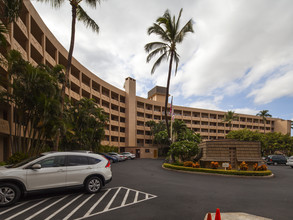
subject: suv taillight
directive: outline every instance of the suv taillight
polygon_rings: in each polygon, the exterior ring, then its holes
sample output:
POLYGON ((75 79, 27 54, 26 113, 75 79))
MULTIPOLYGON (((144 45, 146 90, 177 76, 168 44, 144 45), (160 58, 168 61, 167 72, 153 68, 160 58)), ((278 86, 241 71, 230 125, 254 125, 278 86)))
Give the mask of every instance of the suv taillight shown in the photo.
POLYGON ((272 161, 272 159, 269 160, 272 161))
POLYGON ((104 167, 107 168, 111 166, 111 164, 109 160, 108 159, 108 162, 106 166, 104 167))

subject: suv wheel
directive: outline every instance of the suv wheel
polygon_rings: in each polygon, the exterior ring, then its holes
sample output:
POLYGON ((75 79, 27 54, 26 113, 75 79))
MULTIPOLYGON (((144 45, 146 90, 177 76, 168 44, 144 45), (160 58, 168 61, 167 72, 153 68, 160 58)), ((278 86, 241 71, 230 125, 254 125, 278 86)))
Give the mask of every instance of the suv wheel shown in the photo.
POLYGON ((4 183, 6 184, 0 184, 0 207, 8 206, 15 203, 19 200, 21 192, 18 186, 14 185, 16 184, 4 183))
POLYGON ((276 162, 274 162, 275 167, 278 163, 276 162))
POLYGON ((95 176, 94 177, 90 177, 85 183, 85 190, 89 193, 95 193, 99 192, 102 187, 102 182, 100 178, 95 176))

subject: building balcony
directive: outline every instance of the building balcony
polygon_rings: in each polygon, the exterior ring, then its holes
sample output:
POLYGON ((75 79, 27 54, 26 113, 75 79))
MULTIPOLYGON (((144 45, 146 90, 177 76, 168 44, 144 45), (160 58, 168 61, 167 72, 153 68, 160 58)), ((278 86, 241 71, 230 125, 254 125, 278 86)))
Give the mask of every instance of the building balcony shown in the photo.
POLYGON ((117 100, 113 99, 111 99, 111 103, 116 105, 119 106, 119 102, 117 100))
POLYGON ((152 114, 154 112, 151 110, 145 109, 145 113, 152 114))
POLYGON ((124 122, 120 122, 120 126, 123 127, 125 127, 125 123, 124 122))
POLYGON ((137 107, 137 111, 140 112, 144 113, 142 112, 144 112, 144 108, 137 107))
POLYGON ((110 101, 109 97, 107 97, 107 96, 102 94, 101 96, 102 100, 104 100, 108 102, 110 101))
POLYGON ((28 33, 26 25, 25 25, 21 19, 16 19, 16 23, 25 36, 28 38, 28 33))
POLYGON ((91 92, 91 90, 89 86, 83 83, 81 83, 81 88, 89 93, 91 92))
POLYGON ((141 126, 137 125, 137 130, 145 130, 144 126, 141 126))
POLYGON ((49 63, 53 66, 57 65, 56 64, 56 61, 50 56, 51 55, 46 52, 45 53, 45 58, 48 62, 49 63))
POLYGON ((97 91, 93 89, 92 88, 91 92, 93 95, 99 98, 100 98, 100 93, 97 91))
POLYGON ((9 122, 6 120, 0 119, 0 133, 9 134, 9 122))
POLYGON ((13 45, 13 49, 14 49, 20 52, 24 60, 28 60, 27 52, 23 49, 21 45, 15 40, 13 45))
POLYGON ((71 90, 70 92, 70 96, 75 99, 78 100, 80 100, 80 95, 77 93, 71 90))
POLYGON ((112 125, 118 126, 119 124, 119 122, 117 121, 111 120, 110 123, 112 125))
POLYGON ((115 131, 111 131, 110 135, 111 133, 111 136, 119 136, 119 132, 115 131))
POLYGON ((144 139, 144 135, 138 134, 136 135, 137 139, 144 139))
POLYGON ((70 81, 71 81, 75 84, 79 86, 80 85, 80 81, 72 75, 69 76, 70 81))
POLYGON ((117 116, 119 115, 119 112, 115 110, 111 109, 110 113, 111 111, 111 114, 113 114, 117 116))
POLYGON ((38 52, 42 55, 43 55, 43 49, 40 43, 35 39, 33 35, 32 34, 30 39, 31 43, 38 52))

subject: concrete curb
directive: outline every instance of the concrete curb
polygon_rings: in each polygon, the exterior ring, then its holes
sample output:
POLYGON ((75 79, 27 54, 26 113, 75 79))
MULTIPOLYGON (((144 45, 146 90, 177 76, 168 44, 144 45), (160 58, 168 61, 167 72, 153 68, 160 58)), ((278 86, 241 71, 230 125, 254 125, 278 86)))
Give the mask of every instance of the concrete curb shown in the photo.
POLYGON ((196 172, 180 170, 173 169, 164 167, 162 163, 162 168, 166 170, 168 170, 182 173, 186 173, 199 174, 204 175, 221 176, 228 177, 245 178, 259 179, 268 178, 273 178, 274 176, 273 172, 271 175, 267 176, 243 176, 237 175, 221 174, 212 173, 196 172))

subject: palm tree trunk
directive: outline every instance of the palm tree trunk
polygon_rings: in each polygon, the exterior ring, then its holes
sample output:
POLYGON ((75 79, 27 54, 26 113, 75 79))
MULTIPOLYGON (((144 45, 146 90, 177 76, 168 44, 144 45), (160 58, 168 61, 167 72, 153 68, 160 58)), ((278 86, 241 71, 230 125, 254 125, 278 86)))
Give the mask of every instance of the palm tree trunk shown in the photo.
POLYGON ((165 104, 165 118, 167 130, 168 136, 169 141, 170 139, 170 133, 168 121, 167 112, 168 101, 169 91, 170 81, 171 77, 172 67, 174 52, 172 50, 171 54, 169 66, 169 69, 167 83, 166 93, 165 104))
MULTIPOLYGON (((77 7, 74 5, 72 5, 72 19, 71 36, 70 49, 69 49, 67 65, 65 76, 65 81, 63 84, 61 94, 61 120, 63 117, 64 106, 65 94, 65 89, 69 81, 69 74, 71 67, 73 52, 75 39, 75 35, 76 17, 76 13, 77 7)), ((54 146, 54 150, 57 151, 58 151, 60 138, 60 128, 57 133, 56 141, 56 145, 54 146)))

